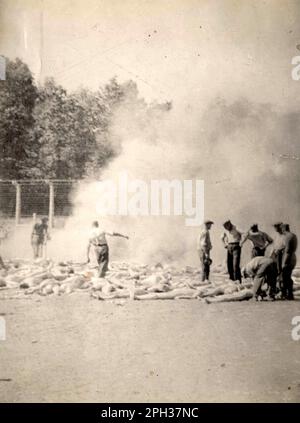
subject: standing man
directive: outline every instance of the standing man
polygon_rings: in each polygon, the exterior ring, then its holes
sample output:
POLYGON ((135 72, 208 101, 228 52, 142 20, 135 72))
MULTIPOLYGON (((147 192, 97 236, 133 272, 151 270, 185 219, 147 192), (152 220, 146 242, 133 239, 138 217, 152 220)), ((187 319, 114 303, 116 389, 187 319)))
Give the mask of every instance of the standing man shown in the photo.
POLYGON ((109 257, 109 248, 107 243, 106 236, 116 236, 125 238, 129 240, 129 237, 115 232, 108 232, 103 230, 99 228, 99 224, 98 221, 94 221, 92 225, 92 229, 90 235, 87 250, 87 262, 90 263, 90 250, 91 246, 93 246, 99 268, 99 277, 104 278, 106 273, 108 269, 109 257))
POLYGON ((268 284, 269 298, 273 300, 275 299, 276 288, 277 270, 276 263, 270 258, 259 256, 256 257, 252 258, 250 262, 242 269, 242 275, 244 278, 251 277, 253 278, 253 294, 257 301, 259 296, 263 297, 262 285, 268 284))
POLYGON ((229 277, 232 281, 239 281, 241 284, 241 273, 240 266, 241 248, 240 244, 241 238, 241 234, 231 222, 230 219, 223 224, 225 231, 221 238, 227 251, 227 266, 229 277))
POLYGON ((293 285, 292 272, 295 266, 297 261, 296 257, 297 243, 297 236, 291 232, 288 224, 282 224, 281 226, 284 242, 284 246, 282 258, 282 299, 294 300, 293 289, 293 285))
POLYGON ((285 245, 284 238, 282 231, 282 222, 278 222, 273 225, 273 226, 275 230, 276 234, 274 239, 272 252, 271 257, 276 262, 278 279, 280 280, 282 277, 282 262, 283 250, 285 245))
POLYGON ((31 242, 33 250, 34 255, 34 259, 45 256, 44 255, 47 241, 51 238, 50 237, 48 233, 48 217, 43 217, 40 222, 35 224, 32 231, 31 238, 31 242))
POLYGON ((1 268, 6 269, 6 267, 2 259, 1 254, 0 257, 0 269, 3 269, 1 268))
MULTIPOLYGON (((7 236, 7 231, 5 227, 3 226, 5 225, 0 224, 0 246, 2 242, 7 236)), ((1 256, 1 253, 0 255, 0 269, 4 268, 5 270, 6 268, 6 267, 1 256)))
POLYGON ((202 272, 202 281, 209 281, 210 267, 212 261, 210 257, 210 252, 212 248, 212 246, 210 238, 210 232, 209 232, 213 223, 211 220, 207 220, 204 222, 204 226, 198 238, 197 245, 197 249, 201 264, 202 272))
POLYGON ((252 247, 251 258, 253 258, 259 256, 264 256, 267 246, 273 242, 273 239, 266 233, 262 231, 260 231, 257 224, 253 224, 243 238, 240 244, 241 248, 242 247, 244 243, 248 240, 252 242, 252 247))

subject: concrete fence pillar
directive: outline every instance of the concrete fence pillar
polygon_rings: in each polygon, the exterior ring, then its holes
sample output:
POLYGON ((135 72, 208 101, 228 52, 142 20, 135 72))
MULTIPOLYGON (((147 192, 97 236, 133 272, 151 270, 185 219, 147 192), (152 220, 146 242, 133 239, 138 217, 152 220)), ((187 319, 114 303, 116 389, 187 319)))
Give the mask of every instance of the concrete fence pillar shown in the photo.
POLYGON ((54 222, 54 186, 53 182, 48 181, 49 189, 49 224, 49 228, 53 228, 54 222))
POLYGON ((21 214, 21 185, 17 181, 13 181, 12 183, 16 188, 16 196, 15 215, 15 225, 19 225, 20 224, 21 214))

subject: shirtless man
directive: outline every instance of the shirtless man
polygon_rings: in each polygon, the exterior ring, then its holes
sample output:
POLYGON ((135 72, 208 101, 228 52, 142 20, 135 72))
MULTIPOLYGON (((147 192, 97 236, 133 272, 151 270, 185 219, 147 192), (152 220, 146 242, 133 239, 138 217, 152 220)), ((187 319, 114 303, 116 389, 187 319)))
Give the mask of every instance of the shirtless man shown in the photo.
POLYGON ((252 242, 252 247, 251 258, 253 258, 259 256, 264 256, 267 246, 273 242, 273 239, 266 233, 260 230, 259 229, 257 224, 253 224, 247 233, 244 235, 240 245, 242 247, 244 243, 248 240, 252 242))
POLYGON ((106 273, 108 269, 109 257, 109 248, 107 243, 106 236, 116 236, 124 238, 129 240, 129 237, 115 232, 108 232, 103 230, 99 228, 99 224, 98 221, 94 221, 92 225, 92 229, 90 235, 87 250, 87 262, 90 263, 90 252, 91 246, 93 246, 99 267, 99 277, 104 278, 106 273))

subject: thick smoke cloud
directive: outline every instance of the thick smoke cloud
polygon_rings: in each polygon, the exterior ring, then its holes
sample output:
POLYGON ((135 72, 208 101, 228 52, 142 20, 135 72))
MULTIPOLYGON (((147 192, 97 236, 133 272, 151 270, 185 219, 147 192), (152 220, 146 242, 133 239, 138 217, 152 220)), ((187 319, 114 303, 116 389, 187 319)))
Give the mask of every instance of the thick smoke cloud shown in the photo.
MULTIPOLYGON (((118 154, 102 174, 102 179, 116 180, 121 172, 127 172, 129 179, 139 179, 149 183, 153 179, 183 180, 188 179, 203 179, 205 184, 205 217, 215 221, 212 231, 213 250, 212 255, 215 264, 224 261, 225 254, 220 238, 222 231, 222 223, 229 218, 244 232, 255 222, 272 236, 273 232, 272 223, 279 221, 289 222, 295 233, 300 233, 299 190, 299 141, 300 123, 297 112, 285 113, 268 104, 258 104, 241 97, 229 103, 224 98, 215 98, 205 104, 185 106, 175 104, 171 111, 158 110, 148 116, 144 112, 144 103, 129 97, 122 107, 117 110, 111 125, 111 139, 118 154)), ((101 196, 98 182, 87 182, 79 185, 79 189, 74 194, 74 214, 67 221, 64 229, 53 231, 52 241, 48 244, 48 255, 56 259, 70 259, 84 261, 88 232, 92 221, 98 219, 106 229, 125 233, 130 236, 130 240, 110 239, 112 259, 140 262, 173 262, 178 265, 197 264, 196 240, 200 228, 185 226, 185 216, 145 216, 129 217, 125 216, 103 217, 99 211, 101 196)), ((31 256, 29 247, 30 233, 29 228, 20 228, 5 246, 5 255, 31 256)), ((246 261, 250 255, 247 243, 243 250, 242 261, 246 261)))
MULTIPOLYGON (((268 104, 254 104, 242 97, 228 104, 223 98, 215 98, 204 107, 191 106, 187 109, 176 105, 171 111, 148 121, 141 131, 141 116, 132 112, 132 104, 128 103, 116 112, 111 129, 112 138, 118 143, 119 155, 103 173, 102 179, 113 179, 126 170, 130 178, 141 179, 149 183, 153 179, 203 179, 205 183, 205 216, 214 220, 215 224, 212 231, 213 248, 213 258, 216 263, 223 260, 224 252, 220 239, 223 222, 229 218, 244 232, 256 221, 261 228, 272 235, 272 223, 279 220, 289 222, 293 230, 299 233, 299 188, 299 157, 298 136, 300 126, 297 113, 284 114, 268 104)), ((99 189, 96 182, 81 187, 74 197, 74 216, 67 224, 67 234, 83 233, 94 219, 99 218, 104 227, 127 233, 130 237, 130 242, 111 240, 113 258, 146 262, 169 261, 181 264, 197 264, 196 241, 199 228, 187 228, 183 217, 120 217, 102 218, 96 213, 99 200, 99 189)), ((83 241, 71 242, 75 253, 83 241)), ((247 260, 249 247, 244 247, 243 260, 247 260)))

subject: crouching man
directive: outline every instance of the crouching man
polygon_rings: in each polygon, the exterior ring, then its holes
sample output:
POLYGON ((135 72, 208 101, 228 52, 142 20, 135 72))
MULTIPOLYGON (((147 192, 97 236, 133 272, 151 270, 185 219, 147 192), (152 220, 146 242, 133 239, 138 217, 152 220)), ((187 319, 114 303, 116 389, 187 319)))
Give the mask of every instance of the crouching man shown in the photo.
POLYGON ((92 225, 92 229, 90 235, 87 250, 87 258, 88 264, 90 261, 90 250, 91 246, 93 246, 98 265, 99 265, 99 277, 103 278, 108 270, 109 256, 109 249, 107 241, 106 236, 116 236, 125 238, 129 240, 129 237, 115 232, 109 232, 105 231, 99 227, 99 223, 95 220, 92 225))
POLYGON ((242 275, 244 278, 253 277, 253 294, 257 301, 259 297, 264 297, 264 292, 262 288, 264 284, 268 284, 268 299, 275 300, 276 289, 277 269, 276 263, 270 258, 259 256, 252 259, 242 270, 242 275))

